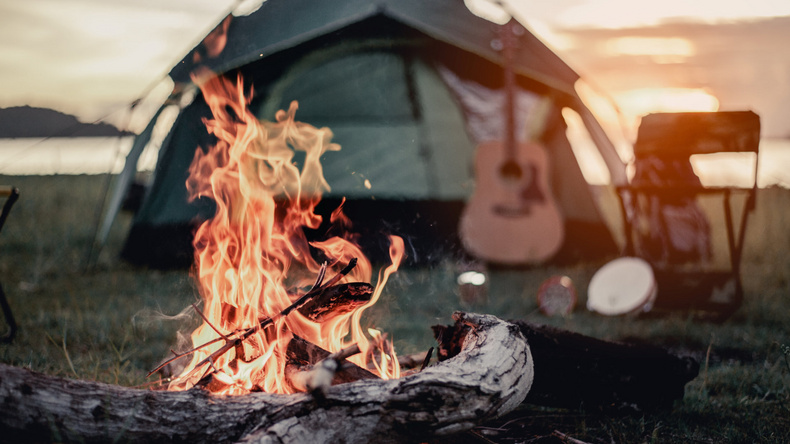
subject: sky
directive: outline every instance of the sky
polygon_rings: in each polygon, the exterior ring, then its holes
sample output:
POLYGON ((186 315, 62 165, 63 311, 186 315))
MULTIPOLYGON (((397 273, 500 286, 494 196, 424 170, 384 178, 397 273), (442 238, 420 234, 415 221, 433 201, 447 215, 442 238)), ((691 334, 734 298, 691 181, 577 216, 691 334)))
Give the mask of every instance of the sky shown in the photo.
MULTIPOLYGON (((751 108, 766 116, 766 128, 772 135, 790 137, 790 125, 783 116, 790 115, 790 51, 783 45, 790 40, 790 3, 786 0, 661 0, 503 0, 512 13, 595 86, 596 90, 614 98, 621 108, 634 115, 661 108, 751 108)), ((0 107, 27 105, 53 108, 91 122, 100 119, 133 129, 141 122, 127 121, 127 105, 152 90, 161 97, 169 88, 165 74, 236 4, 243 11, 255 8, 255 0, 0 0, 0 107)), ((490 0, 466 0, 472 8, 483 11, 490 0)))

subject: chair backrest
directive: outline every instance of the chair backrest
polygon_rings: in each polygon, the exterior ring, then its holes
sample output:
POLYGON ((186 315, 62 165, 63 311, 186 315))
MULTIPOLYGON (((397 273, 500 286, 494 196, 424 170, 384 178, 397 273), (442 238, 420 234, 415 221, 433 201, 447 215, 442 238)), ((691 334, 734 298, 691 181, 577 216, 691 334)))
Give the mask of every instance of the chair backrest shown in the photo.
POLYGON ((758 152, 760 136, 760 120, 758 115, 751 111, 729 111, 725 112, 689 112, 648 114, 642 118, 634 148, 634 154, 637 159, 652 156, 663 158, 689 157, 694 154, 708 154, 722 152, 758 152))

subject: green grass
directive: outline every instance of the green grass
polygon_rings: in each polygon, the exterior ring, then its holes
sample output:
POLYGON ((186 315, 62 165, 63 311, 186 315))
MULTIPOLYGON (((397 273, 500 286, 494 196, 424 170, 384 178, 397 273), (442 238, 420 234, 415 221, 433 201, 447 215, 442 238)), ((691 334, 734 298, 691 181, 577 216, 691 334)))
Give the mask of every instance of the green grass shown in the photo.
MULTIPOLYGON (((786 356, 790 341, 790 229, 790 190, 768 189, 759 191, 757 209, 750 219, 743 260, 744 304, 728 321, 719 324, 702 322, 686 312, 649 319, 599 317, 584 311, 587 283, 602 263, 577 264, 571 267, 491 271, 486 301, 470 306, 461 302, 455 280, 460 266, 450 261, 430 269, 403 270, 392 277, 379 304, 366 314, 364 321, 390 334, 400 354, 418 352, 434 345, 429 326, 449 323, 453 310, 471 310, 548 324, 604 339, 631 338, 653 343, 696 357, 701 365, 700 375, 686 386, 686 396, 669 411, 612 415, 594 411, 546 409, 527 405, 481 430, 492 442, 527 442, 551 435, 554 430, 588 442, 790 442, 790 365, 786 356), (580 295, 579 308, 568 318, 546 318, 537 310, 535 295, 541 282, 552 274, 570 275, 580 295)), ((145 375, 176 345, 178 331, 190 332, 195 325, 194 316, 177 316, 197 298, 189 271, 163 272, 133 267, 117 259, 131 215, 122 214, 94 268, 86 264, 107 179, 100 176, 47 176, 43 177, 0 177, 0 182, 21 188, 21 195, 0 235, 0 280, 20 329, 12 344, 0 344, 0 362, 24 367, 51 374, 131 386, 146 384, 145 375)), ((0 320, 0 334, 8 327, 0 320)), ((721 224, 713 226, 720 238, 721 224)), ((609 215, 608 220, 617 221, 617 215, 609 215)), ((608 201, 604 208, 617 208, 608 201)))

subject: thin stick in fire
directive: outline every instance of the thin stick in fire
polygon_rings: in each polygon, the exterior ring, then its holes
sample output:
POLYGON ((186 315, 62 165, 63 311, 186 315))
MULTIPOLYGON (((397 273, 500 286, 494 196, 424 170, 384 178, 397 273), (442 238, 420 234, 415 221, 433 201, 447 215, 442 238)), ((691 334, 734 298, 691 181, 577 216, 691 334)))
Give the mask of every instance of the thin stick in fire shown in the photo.
POLYGON ((208 325, 223 339, 227 341, 231 340, 210 322, 210 321, 197 307, 194 303, 192 304, 191 304, 193 308, 196 312, 204 321, 208 325))
MULTIPOLYGON (((201 316, 220 336, 180 354, 173 351, 174 356, 159 365, 148 373, 147 378, 170 363, 181 358, 192 354, 196 351, 214 343, 224 340, 225 344, 219 349, 197 364, 190 372, 178 379, 187 379, 208 363, 212 367, 215 360, 226 353, 231 349, 241 344, 241 342, 262 329, 272 324, 278 319, 288 315, 294 310, 299 308, 315 297, 319 295, 328 288, 334 285, 350 272, 357 265, 357 258, 352 258, 346 266, 340 272, 324 283, 323 282, 327 267, 324 263, 312 288, 290 305, 274 316, 263 318, 257 325, 240 331, 236 331, 229 335, 224 335, 216 328, 198 311, 201 316)), ((208 372, 203 377, 208 376, 208 372)))
POLYGON ((346 358, 357 354, 361 352, 358 344, 354 344, 329 355, 325 358, 312 366, 312 369, 300 373, 295 381, 302 385, 304 390, 310 392, 320 400, 325 399, 326 391, 332 384, 332 380, 343 364, 346 358))

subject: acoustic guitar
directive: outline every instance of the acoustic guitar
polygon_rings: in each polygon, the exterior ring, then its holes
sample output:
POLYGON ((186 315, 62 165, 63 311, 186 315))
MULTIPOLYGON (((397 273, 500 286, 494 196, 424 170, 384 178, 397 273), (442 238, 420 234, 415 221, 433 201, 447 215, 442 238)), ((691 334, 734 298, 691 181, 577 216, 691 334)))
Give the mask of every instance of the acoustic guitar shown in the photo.
MULTIPOLYGON (((506 264, 540 263, 550 258, 561 248, 564 237, 563 221, 550 189, 548 178, 548 157, 543 146, 535 140, 534 131, 528 131, 528 142, 517 142, 515 134, 515 75, 512 68, 513 32, 513 20, 501 28, 504 58, 506 130, 505 141, 490 141, 481 143, 477 148, 475 160, 476 189, 461 214, 459 234, 466 250, 474 256, 487 261, 506 264)), ((536 112, 531 127, 542 126, 541 114, 545 115, 548 102, 544 101, 538 109, 543 109, 544 113, 536 112)))

